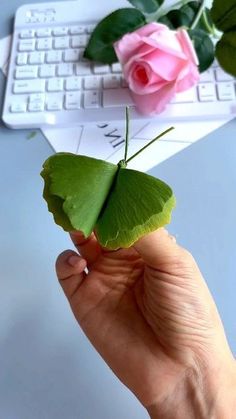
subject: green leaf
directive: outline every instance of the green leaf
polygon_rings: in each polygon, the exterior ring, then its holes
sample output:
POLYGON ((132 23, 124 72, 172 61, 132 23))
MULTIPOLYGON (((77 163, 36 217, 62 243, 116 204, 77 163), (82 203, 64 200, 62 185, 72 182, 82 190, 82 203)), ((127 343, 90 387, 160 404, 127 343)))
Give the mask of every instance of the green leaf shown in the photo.
POLYGON ((206 71, 211 65, 213 63, 215 54, 214 44, 208 34, 207 35, 204 31, 195 29, 196 30, 189 30, 188 32, 191 38, 199 60, 199 71, 202 72, 206 71))
POLYGON ((116 249, 120 247, 129 247, 142 236, 170 222, 171 212, 175 204, 175 199, 171 188, 160 180, 143 173, 125 168, 120 165, 115 165, 99 160, 83 156, 79 156, 68 153, 58 153, 47 160, 43 166, 42 176, 45 182, 44 191, 44 197, 48 204, 48 209, 53 213, 55 222, 63 227, 65 231, 81 230, 87 238, 95 229, 99 243, 110 249, 116 249))
POLYGON ((211 15, 214 23, 220 31, 225 32, 230 31, 235 28, 236 28, 236 1, 234 0, 214 0, 212 9, 211 10, 211 15))
POLYGON ((139 9, 142 13, 146 14, 150 14, 155 13, 162 4, 163 4, 164 0, 128 0, 135 8, 139 9))
POLYGON ((120 169, 111 193, 104 209, 98 220, 96 227, 96 233, 100 243, 104 246, 113 249, 121 247, 129 247, 142 236, 161 227, 170 222, 171 212, 175 205, 175 199, 172 191, 169 186, 160 180, 146 174, 133 170, 122 168, 120 169))
POLYGON ((195 1, 193 1, 183 6, 179 9, 174 9, 169 12, 166 16, 171 22, 174 28, 179 28, 183 26, 186 27, 190 27, 193 21, 200 6, 199 2, 195 1))
POLYGON ((170 19, 169 19, 167 15, 165 15, 161 16, 158 20, 158 22, 167 25, 165 26, 169 26, 167 27, 172 30, 175 29, 175 28, 172 23, 170 19))
POLYGON ((216 48, 216 56, 222 68, 227 72, 231 74, 235 77, 236 77, 236 33, 234 32, 227 32, 222 36, 221 40, 217 43, 216 48))
POLYGON ((114 42, 118 40, 125 34, 129 32, 132 32, 140 27, 142 27, 146 22, 144 15, 138 10, 133 8, 125 8, 117 10, 109 15, 98 24, 92 34, 87 47, 84 54, 84 57, 91 60, 100 62, 110 64, 117 61, 117 57, 115 51, 113 47, 114 42))
POLYGON ((43 166, 43 170, 41 174, 45 182, 44 193, 43 195, 48 204, 49 211, 53 213, 55 222, 63 227, 65 231, 78 230, 83 231, 86 237, 93 231, 98 217, 104 204, 112 184, 118 168, 117 166, 107 162, 83 156, 78 156, 68 153, 59 153, 47 159, 43 166))

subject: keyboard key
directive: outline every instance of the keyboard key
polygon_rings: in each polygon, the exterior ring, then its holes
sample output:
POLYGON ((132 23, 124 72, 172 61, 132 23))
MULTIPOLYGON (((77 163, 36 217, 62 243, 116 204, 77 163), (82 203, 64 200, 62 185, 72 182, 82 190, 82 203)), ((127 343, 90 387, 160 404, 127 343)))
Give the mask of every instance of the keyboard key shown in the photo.
POLYGON ((66 94, 65 107, 68 110, 73 110, 80 109, 81 105, 81 93, 79 92, 69 93, 66 94))
POLYGON ((103 74, 110 73, 110 69, 109 65, 103 64, 94 64, 93 67, 94 73, 97 74, 103 74))
POLYGON ((53 78, 48 81, 47 87, 47 91, 50 92, 58 92, 63 91, 64 81, 63 79, 59 78, 53 78))
POLYGON ((89 76, 84 78, 84 87, 87 91, 88 88, 90 90, 99 89, 101 84, 101 78, 97 76, 89 76))
POLYGON ((68 49, 68 50, 64 52, 64 61, 67 62, 78 62, 80 58, 80 50, 78 49, 68 49))
POLYGON ((38 66, 20 66, 22 67, 18 67, 15 71, 15 79, 32 79, 37 78, 38 74, 38 66))
POLYGON ((62 110, 63 106, 63 96, 62 94, 58 94, 56 95, 49 95, 46 101, 47 103, 46 107, 48 111, 58 111, 62 110))
POLYGON ((33 52, 29 54, 29 63, 32 64, 42 64, 44 63, 45 53, 43 52, 33 52))
POLYGON ((73 64, 69 63, 61 64, 60 63, 57 67, 57 75, 60 76, 72 76, 74 71, 74 67, 73 64))
POLYGON ((27 104, 23 102, 18 102, 20 103, 15 102, 11 105, 10 110, 13 113, 22 113, 26 112, 27 108, 27 104))
POLYGON ((197 101, 197 95, 195 87, 194 87, 180 93, 177 93, 171 102, 172 103, 192 103, 197 101))
POLYGON ((69 48, 69 37, 59 37, 59 38, 54 40, 54 48, 57 49, 65 49, 69 48))
POLYGON ((46 64, 41 66, 39 72, 39 76, 42 78, 55 77, 55 65, 51 64, 46 64))
POLYGON ((233 76, 232 76, 229 74, 225 72, 224 71, 223 69, 219 68, 215 70, 216 72, 216 80, 219 81, 230 81, 234 80, 233 76))
POLYGON ((20 41, 18 45, 18 51, 21 52, 27 52, 34 51, 35 49, 35 41, 34 39, 30 39, 28 40, 20 41))
POLYGON ((215 85, 213 84, 207 83, 205 84, 201 83, 203 84, 199 84, 198 88, 199 98, 201 102, 215 101, 216 99, 216 94, 215 85))
POLYGON ((208 70, 200 74, 200 82, 214 82, 215 78, 214 76, 214 72, 213 69, 208 69, 208 70))
POLYGON ((217 91, 219 100, 223 101, 234 100, 235 98, 235 90, 234 83, 230 82, 222 82, 217 84, 217 91))
POLYGON ((53 30, 53 35, 56 36, 64 36, 68 34, 68 27, 59 27, 54 29, 53 30))
POLYGON ((37 41, 37 50, 47 51, 48 50, 52 49, 52 38, 42 38, 37 41))
POLYGON ((73 91, 80 90, 81 88, 82 81, 80 77, 71 77, 66 80, 66 90, 69 91, 73 91))
POLYGON ((77 63, 75 69, 76 75, 88 75, 92 73, 90 63, 87 61, 84 61, 77 63))
POLYGON ((26 53, 19 53, 17 56, 16 61, 17 65, 26 65, 27 63, 28 58, 28 54, 26 53))
POLYGON ((111 74, 103 77, 103 86, 105 89, 110 88, 110 89, 115 88, 121 87, 120 86, 120 76, 111 74))
POLYGON ((113 63, 111 66, 111 71, 114 73, 120 73, 122 72, 122 68, 120 63, 113 63))
POLYGON ((104 90, 103 95, 103 105, 105 108, 108 107, 119 107, 130 106, 134 105, 133 101, 131 97, 129 89, 108 89, 104 90))
POLYGON ((48 53, 47 51, 46 58, 46 62, 49 63, 61 63, 62 61, 62 51, 49 51, 48 53))
POLYGON ((35 34, 35 31, 32 29, 26 29, 28 30, 24 30, 20 32, 20 38, 23 39, 29 39, 34 38, 35 34))
POLYGON ((31 112, 40 112, 44 111, 45 103, 45 95, 43 94, 31 94, 29 98, 29 103, 28 110, 31 112))
POLYGON ((85 47, 86 47, 88 40, 88 39, 87 35, 82 35, 78 36, 73 36, 71 42, 71 44, 72 48, 85 47))
POLYGON ((99 91, 88 91, 84 93, 84 107, 87 109, 98 108, 101 106, 100 93, 99 91))
POLYGON ((13 88, 13 93, 17 94, 30 93, 44 92, 45 90, 45 80, 42 80, 38 79, 36 80, 18 81, 14 83, 13 88))
POLYGON ((51 35, 51 29, 49 28, 40 28, 42 29, 38 29, 36 32, 36 36, 39 38, 50 37, 51 35))
POLYGON ((86 26, 78 25, 79 26, 74 26, 70 28, 70 34, 73 35, 83 34, 86 33, 86 26))

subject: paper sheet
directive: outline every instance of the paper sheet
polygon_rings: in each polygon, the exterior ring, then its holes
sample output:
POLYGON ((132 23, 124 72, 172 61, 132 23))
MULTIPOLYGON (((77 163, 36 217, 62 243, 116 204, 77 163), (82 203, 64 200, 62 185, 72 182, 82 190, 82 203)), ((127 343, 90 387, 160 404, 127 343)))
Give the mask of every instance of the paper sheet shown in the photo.
MULTIPOLYGON (((111 162, 116 163, 123 158, 124 150, 125 121, 119 121, 117 122, 102 122, 98 124, 87 124, 70 127, 56 128, 47 128, 41 130, 43 134, 55 152, 65 151, 89 156, 106 160, 111 162)), ((130 162, 129 167, 143 171, 148 170, 192 144, 230 120, 230 116, 228 119, 218 121, 184 122, 180 122, 174 123, 175 130, 171 132, 148 148, 140 155, 130 162)), ((163 131, 170 127, 170 123, 164 123, 156 122, 151 119, 147 120, 137 120, 131 121, 130 133, 129 156, 133 155, 149 141, 163 131)), ((0 68, 6 77, 7 74, 8 62, 10 53, 11 39, 11 35, 0 40, 0 68)))

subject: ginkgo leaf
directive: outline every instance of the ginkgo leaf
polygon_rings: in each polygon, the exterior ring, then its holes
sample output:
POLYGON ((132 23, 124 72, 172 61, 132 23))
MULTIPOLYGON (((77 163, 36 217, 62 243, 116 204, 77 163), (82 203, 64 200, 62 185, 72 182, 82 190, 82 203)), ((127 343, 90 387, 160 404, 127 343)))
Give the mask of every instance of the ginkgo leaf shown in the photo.
POLYGON ((141 237, 149 232, 153 231, 169 223, 171 216, 171 212, 175 205, 175 198, 170 187, 162 181, 144 173, 134 170, 127 169, 121 167, 117 174, 115 182, 110 194, 96 225, 96 234, 100 243, 105 247, 112 249, 123 247, 129 247, 141 237))
POLYGON ((44 197, 48 204, 49 211, 53 213, 55 222, 63 227, 65 231, 79 230, 83 232, 85 236, 89 236, 93 230, 109 192, 118 168, 116 165, 104 161, 83 156, 79 156, 69 153, 57 153, 49 158, 43 165, 43 170, 41 174, 45 181, 44 192, 44 197))
POLYGON ((161 227, 170 222, 171 212, 175 205, 175 198, 170 187, 162 181, 144 173, 126 168, 128 162, 140 152, 167 132, 161 134, 133 156, 127 159, 128 145, 128 117, 127 119, 125 158, 116 165, 100 160, 89 157, 76 155, 69 153, 57 153, 45 161, 41 174, 45 183, 43 195, 47 202, 49 211, 53 213, 54 219, 65 231, 80 230, 87 238, 94 230, 100 244, 109 249, 125 248, 129 247, 142 236, 161 227))

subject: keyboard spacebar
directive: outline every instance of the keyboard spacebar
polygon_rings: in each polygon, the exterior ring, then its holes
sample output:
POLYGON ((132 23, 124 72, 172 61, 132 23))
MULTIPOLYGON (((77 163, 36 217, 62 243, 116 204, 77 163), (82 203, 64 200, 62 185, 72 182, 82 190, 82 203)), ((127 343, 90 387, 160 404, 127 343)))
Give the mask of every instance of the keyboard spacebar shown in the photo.
POLYGON ((103 91, 103 106, 104 108, 111 107, 119 107, 127 105, 134 105, 134 103, 131 97, 130 92, 128 88, 124 88, 122 89, 107 89, 103 91))

